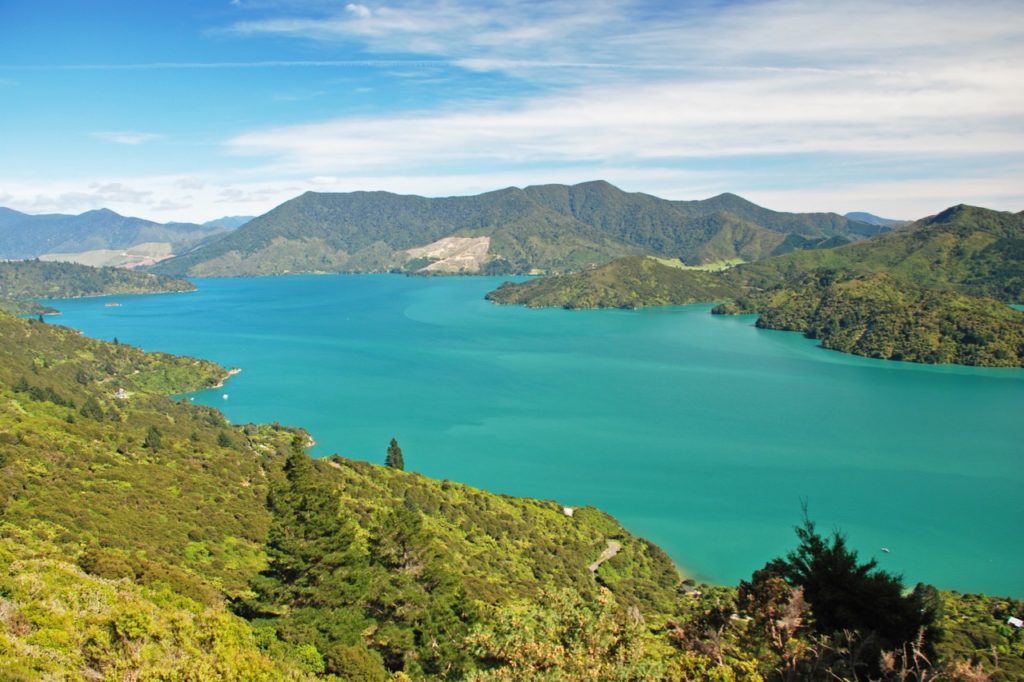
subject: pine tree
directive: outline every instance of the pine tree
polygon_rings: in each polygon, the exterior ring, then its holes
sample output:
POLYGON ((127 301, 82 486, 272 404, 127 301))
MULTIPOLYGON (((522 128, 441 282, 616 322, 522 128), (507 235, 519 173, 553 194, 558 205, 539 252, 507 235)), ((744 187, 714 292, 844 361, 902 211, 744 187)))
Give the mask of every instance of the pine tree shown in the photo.
POLYGON ((157 450, 161 447, 162 441, 162 434, 156 426, 151 425, 148 429, 143 444, 148 450, 157 450))
POLYGON ((395 438, 392 438, 386 453, 385 465, 388 467, 404 470, 404 460, 402 451, 395 438))

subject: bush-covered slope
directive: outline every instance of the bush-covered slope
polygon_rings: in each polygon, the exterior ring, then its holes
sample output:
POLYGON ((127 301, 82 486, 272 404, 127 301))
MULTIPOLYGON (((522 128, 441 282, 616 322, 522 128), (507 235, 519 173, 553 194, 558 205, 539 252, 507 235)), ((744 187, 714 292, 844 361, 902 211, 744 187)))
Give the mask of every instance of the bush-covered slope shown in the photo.
POLYGON ((729 300, 739 294, 741 289, 733 286, 717 273, 669 266, 647 257, 621 258, 587 272, 541 278, 517 284, 507 283, 486 295, 488 299, 500 304, 521 304, 531 307, 597 308, 635 308, 654 305, 670 305, 729 300))
MULTIPOLYGON (((807 679, 838 680, 857 667, 887 671, 881 679, 904 679, 907 666, 952 680, 980 680, 976 663, 1002 672, 992 679, 1013 680, 1024 668, 1020 635, 1002 625, 1021 603, 943 593, 935 660, 923 662, 896 650, 887 660, 863 656, 875 621, 884 622, 888 610, 860 605, 863 629, 824 636, 798 580, 771 579, 740 590, 702 586, 703 595, 679 592, 677 571, 659 548, 633 537, 609 516, 587 507, 568 514, 554 502, 509 497, 340 457, 312 460, 304 455, 305 433, 277 426, 232 426, 216 411, 158 395, 205 386, 225 374, 215 365, 86 339, 69 329, 0 314, 0 664, 5 679, 387 680, 426 679, 518 680, 618 679, 622 680, 781 679, 796 669, 807 679)), ((848 562, 836 562, 837 580, 868 574, 848 562)), ((899 582, 888 576, 882 586, 898 595, 899 582)))
POLYGON ((868 357, 926 363, 1016 367, 1024 366, 1024 313, 992 299, 965 296, 952 291, 922 288, 885 274, 857 277, 831 271, 810 273, 803 280, 772 290, 741 298, 736 303, 717 307, 715 313, 762 313, 756 324, 762 328, 804 332, 809 338, 820 339, 822 347, 868 357))
POLYGON ((487 295, 491 301, 531 306, 592 307, 634 307, 701 302, 725 302, 715 311, 760 313, 759 327, 807 332, 825 347, 866 356, 931 363, 951 363, 990 366, 1020 366, 1024 357, 1022 315, 997 301, 1016 302, 1024 298, 1024 219, 1021 215, 958 205, 904 230, 842 247, 802 250, 717 272, 684 271, 642 259, 621 259, 590 271, 514 284, 508 283, 487 295))
POLYGON ((14 586, 15 606, 0 612, 11 649, 0 648, 0 659, 19 650, 25 679, 65 665, 84 675, 90 670, 180 670, 210 664, 225 650, 225 665, 319 673, 367 667, 384 675, 384 668, 434 675, 449 666, 467 666, 472 660, 462 643, 483 604, 494 606, 562 587, 593 601, 604 584, 625 606, 637 605, 650 614, 672 609, 679 577, 662 551, 631 536, 606 514, 583 508, 569 518, 555 503, 502 497, 456 484, 338 458, 313 462, 301 452, 307 436, 276 426, 230 426, 217 411, 157 395, 200 388, 223 378, 225 372, 214 364, 90 340, 67 328, 0 315, 0 512, 10 542, 8 575, 15 583, 60 584, 69 601, 58 619, 45 603, 14 586), (350 579, 345 588, 327 580, 298 593, 295 581, 275 582, 297 561, 313 576, 319 566, 333 566, 330 575, 350 579), (594 575, 587 568, 613 538, 623 550, 594 575), (25 531, 49 538, 46 548, 26 547, 25 531), (253 621, 251 627, 223 608, 230 601, 253 621), (433 648, 445 631, 453 634, 439 653, 433 648))
POLYGON ((931 288, 952 288, 966 294, 991 297, 1007 302, 1024 302, 1024 217, 1018 214, 962 205, 958 205, 915 223, 907 228, 866 241, 838 248, 795 252, 738 268, 731 275, 737 282, 759 289, 776 286, 812 270, 821 269, 846 270, 858 276, 884 272, 905 281, 931 288))
POLYGON ((32 312, 42 310, 33 300, 48 298, 72 298, 103 295, 192 291, 196 289, 189 281, 110 267, 96 268, 71 263, 31 261, 0 262, 0 308, 20 312, 32 312))

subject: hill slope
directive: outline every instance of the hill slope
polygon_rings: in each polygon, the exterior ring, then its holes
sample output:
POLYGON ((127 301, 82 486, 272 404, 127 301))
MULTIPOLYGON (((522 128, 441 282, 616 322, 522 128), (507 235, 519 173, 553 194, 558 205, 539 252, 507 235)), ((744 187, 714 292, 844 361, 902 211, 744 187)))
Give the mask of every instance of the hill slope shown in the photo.
POLYGON ((762 313, 761 327, 805 331, 828 347, 861 355, 933 363, 953 363, 993 366, 1022 366, 1024 350, 1021 346, 1024 317, 998 302, 1024 302, 1024 216, 960 205, 916 223, 906 229, 841 247, 798 251, 718 272, 681 271, 646 259, 621 259, 591 271, 503 286, 487 295, 490 301, 538 306, 585 307, 633 307, 701 302, 726 302, 716 311, 762 313))
POLYGON ((90 340, 69 329, 0 315, 0 562, 6 607, 0 618, 0 666, 32 680, 48 674, 123 676, 128 669, 178 676, 200 664, 224 666, 223 679, 281 679, 289 674, 324 673, 324 657, 335 644, 346 648, 328 657, 328 670, 352 673, 355 667, 402 669, 419 676, 470 660, 462 641, 485 605, 492 609, 519 599, 538 600, 545 590, 567 590, 592 604, 608 589, 610 598, 653 615, 673 609, 679 575, 661 550, 632 536, 607 515, 584 507, 568 517, 556 503, 500 496, 461 485, 336 457, 313 462, 301 452, 307 435, 277 426, 230 426, 217 411, 157 395, 206 387, 227 374, 214 364, 90 340), (322 565, 344 583, 325 581, 299 596, 300 579, 275 587, 282 571, 294 561, 303 561, 305 580, 313 580, 322 565), (623 549, 594 576, 588 568, 611 538, 623 549), (31 584, 65 597, 59 615, 31 584), (307 539, 302 547, 282 541, 280 532, 307 539), (345 541, 343 557, 332 555, 328 545, 345 541), (251 623, 226 610, 230 600, 251 623), (231 671, 264 670, 260 676, 231 671))
POLYGON ((914 223, 905 229, 859 243, 833 249, 796 252, 738 268, 729 276, 744 284, 761 289, 776 286, 802 273, 821 268, 840 269, 863 275, 884 272, 906 281, 933 288, 951 288, 966 294, 992 297, 1009 303, 1024 302, 1024 215, 963 205, 958 205, 914 223))
MULTIPOLYGON (((705 596, 680 594, 676 570, 659 549, 630 535, 609 516, 585 507, 568 514, 554 502, 514 498, 339 457, 313 461, 301 453, 307 434, 279 426, 229 425, 218 411, 158 395, 203 387, 225 376, 217 365, 86 339, 73 330, 0 314, 0 666, 6 679, 400 680, 405 679, 621 679, 625 680, 762 679, 798 665, 819 675, 805 679, 837 679, 850 658, 819 646, 802 624, 807 606, 779 579, 735 590, 704 586, 705 596), (779 649, 775 613, 784 606, 798 615, 779 649), (614 553, 592 573, 588 565, 614 553)), ((1015 679, 1024 668, 1020 642, 1001 624, 1024 605, 1010 600, 932 594, 945 605, 939 667, 950 680, 979 678, 952 674, 975 659, 1002 671, 995 679, 1015 679)))
POLYGON ((869 357, 935 364, 956 364, 1000 367, 1024 367, 1024 313, 991 299, 962 295, 953 291, 921 287, 883 273, 858 277, 834 271, 811 272, 801 281, 739 299, 736 303, 718 306, 713 313, 761 313, 756 325, 761 328, 804 332, 807 337, 821 340, 822 347, 869 357))
POLYGON ((587 272, 541 278, 518 284, 506 283, 487 295, 487 299, 500 304, 521 304, 531 307, 595 308, 602 307, 631 308, 655 305, 678 305, 692 303, 725 301, 735 298, 741 291, 718 273, 670 266, 649 257, 629 257, 616 260, 587 272))
POLYGON ((98 268, 70 263, 34 261, 0 262, 0 309, 22 313, 53 312, 52 308, 45 310, 32 301, 37 299, 72 298, 120 294, 131 294, 194 291, 196 286, 185 280, 108 267, 98 268))
POLYGON ((428 198, 370 191, 339 194, 307 193, 285 203, 226 236, 154 267, 154 271, 174 275, 219 276, 274 274, 289 272, 340 271, 423 270, 431 265, 417 256, 420 249, 449 237, 489 237, 489 251, 466 271, 496 274, 579 270, 609 261, 618 256, 648 254, 668 256, 696 264, 732 258, 754 260, 781 249, 802 248, 831 237, 858 239, 885 229, 830 214, 788 214, 769 211, 729 194, 697 202, 673 202, 644 194, 624 192, 605 182, 591 182, 573 186, 553 185, 506 189, 468 197, 428 198))

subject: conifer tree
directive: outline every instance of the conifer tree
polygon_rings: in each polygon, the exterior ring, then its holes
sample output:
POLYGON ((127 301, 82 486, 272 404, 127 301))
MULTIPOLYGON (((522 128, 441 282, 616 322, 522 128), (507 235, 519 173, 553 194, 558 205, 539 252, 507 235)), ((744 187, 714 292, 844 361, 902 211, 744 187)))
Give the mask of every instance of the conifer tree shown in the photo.
POLYGON ((402 451, 395 438, 392 438, 386 453, 385 465, 389 467, 404 470, 404 460, 402 451))

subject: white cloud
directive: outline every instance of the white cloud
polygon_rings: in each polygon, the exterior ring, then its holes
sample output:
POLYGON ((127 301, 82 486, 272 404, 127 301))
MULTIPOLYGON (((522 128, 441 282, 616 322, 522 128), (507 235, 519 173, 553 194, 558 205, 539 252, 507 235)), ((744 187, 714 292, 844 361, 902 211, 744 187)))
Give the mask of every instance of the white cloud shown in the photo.
POLYGON ((1024 29, 1016 3, 995 1, 968 6, 954 0, 816 3, 809 0, 779 0, 728 5, 625 2, 575 3, 510 1, 497 8, 485 3, 413 0, 374 7, 370 15, 300 16, 235 26, 240 32, 277 34, 318 41, 358 42, 374 52, 430 54, 474 72, 500 71, 533 84, 533 96, 486 104, 461 101, 415 112, 344 118, 247 131, 226 141, 231 153, 264 159, 263 173, 349 177, 420 177, 441 168, 477 168, 482 177, 518 172, 526 180, 538 165, 583 169, 655 166, 671 169, 704 162, 744 159, 749 171, 734 175, 732 191, 763 186, 773 158, 824 156, 847 160, 873 160, 876 174, 888 159, 896 163, 917 162, 921 181, 880 182, 921 192, 921 202, 906 196, 902 206, 913 211, 942 196, 925 192, 926 175, 942 175, 926 161, 972 167, 988 165, 988 176, 997 180, 1013 156, 1024 152, 1024 90, 1024 29))
POLYGON ((162 138, 162 135, 154 133, 131 131, 107 131, 105 132, 92 132, 91 136, 98 139, 125 145, 137 145, 156 140, 162 138))
POLYGON ((363 42, 372 52, 436 55, 475 69, 499 70, 535 78, 575 79, 574 68, 600 66, 610 71, 646 68, 658 70, 718 66, 795 68, 869 65, 883 69, 905 69, 915 64, 923 66, 958 55, 970 56, 972 61, 1020 57, 1022 31, 1018 3, 995 0, 969 4, 953 0, 910 0, 896 4, 882 0, 820 3, 807 0, 775 0, 726 4, 613 1, 587 3, 508 0, 499 4, 450 0, 399 0, 373 10, 365 5, 350 3, 342 13, 297 15, 237 23, 231 29, 239 34, 274 34, 324 42, 363 42), (544 73, 553 70, 568 71, 560 74, 544 73))
POLYGON ((1020 74, 1006 66, 979 75, 956 70, 932 74, 926 79, 896 73, 853 79, 842 73, 763 74, 721 82, 688 83, 673 80, 581 89, 566 95, 542 96, 526 101, 449 111, 353 118, 253 131, 232 138, 227 144, 234 153, 272 158, 272 167, 294 172, 328 174, 365 168, 422 168, 444 163, 539 163, 585 161, 637 162, 655 159, 685 159, 730 156, 823 153, 911 155, 1007 154, 1024 152, 1024 134, 1018 122, 1024 117, 1024 91, 1011 86, 1020 74))
POLYGON ((371 10, 366 5, 353 3, 350 3, 345 6, 346 11, 360 18, 364 19, 369 18, 372 14, 371 10))

